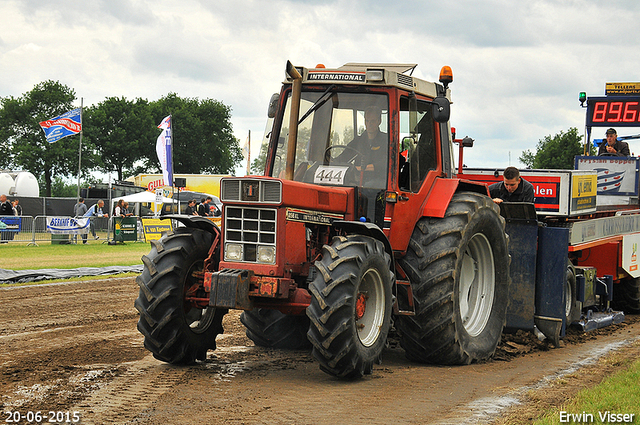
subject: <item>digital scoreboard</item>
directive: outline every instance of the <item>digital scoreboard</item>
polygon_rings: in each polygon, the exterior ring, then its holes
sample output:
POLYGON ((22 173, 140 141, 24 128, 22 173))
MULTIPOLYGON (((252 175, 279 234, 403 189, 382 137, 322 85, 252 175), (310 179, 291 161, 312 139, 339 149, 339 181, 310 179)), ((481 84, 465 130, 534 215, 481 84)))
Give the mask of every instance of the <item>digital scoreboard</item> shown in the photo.
POLYGON ((640 95, 638 96, 618 96, 596 97, 589 97, 587 101, 587 114, 586 123, 587 127, 596 126, 627 127, 640 127, 640 95))

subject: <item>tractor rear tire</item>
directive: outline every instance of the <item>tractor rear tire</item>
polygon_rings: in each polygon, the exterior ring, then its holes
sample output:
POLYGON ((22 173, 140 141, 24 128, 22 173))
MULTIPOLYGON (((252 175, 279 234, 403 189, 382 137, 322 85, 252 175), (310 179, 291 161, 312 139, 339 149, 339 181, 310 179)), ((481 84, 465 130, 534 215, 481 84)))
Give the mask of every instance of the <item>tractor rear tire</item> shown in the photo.
POLYGON ((309 328, 308 337, 313 345, 313 355, 319 361, 321 370, 333 376, 350 379, 359 378, 366 374, 371 374, 374 363, 380 363, 390 326, 392 302, 392 288, 396 278, 391 269, 391 257, 385 250, 383 243, 373 238, 359 235, 335 236, 330 245, 324 245, 322 252, 322 259, 315 262, 316 273, 309 286, 312 299, 307 311, 311 324, 309 328))
POLYGON ((565 288, 565 318, 567 327, 580 319, 581 311, 580 310, 581 305, 577 300, 577 293, 576 274, 575 267, 569 262, 566 273, 565 288))
POLYGON ((633 278, 629 277, 620 281, 618 285, 614 285, 613 296, 614 298, 613 307, 629 314, 640 314, 640 278, 633 278))
POLYGON ((240 320, 246 328, 246 336, 254 342, 256 346, 279 349, 300 350, 306 350, 312 346, 306 335, 309 328, 309 320, 307 316, 298 316, 286 315, 277 310, 267 309, 255 309, 241 312, 240 320))
POLYGON ((151 351, 156 359, 173 364, 191 364, 198 360, 206 359, 207 350, 216 348, 215 337, 223 332, 222 319, 227 310, 211 308, 196 308, 184 299, 186 291, 201 280, 202 276, 197 277, 196 273, 201 271, 215 237, 209 232, 199 229, 181 227, 157 241, 153 241, 151 253, 142 257, 144 265, 143 273, 136 279, 140 289, 135 305, 140 314, 137 328, 144 336, 144 347, 151 351))
POLYGON ((412 284, 415 307, 415 316, 398 316, 397 328, 401 334, 401 343, 409 360, 438 364, 468 364, 490 358, 494 353, 505 324, 509 284, 509 267, 508 240, 504 230, 504 219, 500 216, 498 207, 489 197, 475 193, 463 192, 454 195, 443 218, 423 218, 417 223, 409 243, 407 254, 400 262, 412 284))

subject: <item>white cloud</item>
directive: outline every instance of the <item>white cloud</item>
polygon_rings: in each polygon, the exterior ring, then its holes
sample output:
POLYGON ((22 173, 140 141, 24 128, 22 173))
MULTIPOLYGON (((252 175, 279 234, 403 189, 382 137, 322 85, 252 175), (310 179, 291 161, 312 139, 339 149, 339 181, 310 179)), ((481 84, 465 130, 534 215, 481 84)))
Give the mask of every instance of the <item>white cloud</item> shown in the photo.
POLYGON ((525 149, 533 149, 541 138, 584 125, 584 112, 577 101, 578 91, 603 95, 605 81, 637 81, 639 43, 636 35, 640 12, 638 1, 558 0, 515 2, 510 0, 462 1, 453 2, 336 0, 332 1, 295 0, 216 2, 204 0, 167 1, 85 0, 4 0, 0 5, 0 96, 19 96, 48 78, 72 87, 86 105, 95 104, 113 95, 154 100, 172 91, 183 97, 213 98, 231 106, 235 136, 243 141, 251 129, 255 150, 264 130, 267 103, 272 93, 280 90, 286 59, 304 67, 323 63, 332 68, 347 62, 386 62, 419 63, 414 76, 436 81, 441 65, 450 65, 454 70, 452 122, 460 134, 476 138, 475 147, 466 153, 468 166, 504 166, 509 162, 518 166, 517 158, 525 149))

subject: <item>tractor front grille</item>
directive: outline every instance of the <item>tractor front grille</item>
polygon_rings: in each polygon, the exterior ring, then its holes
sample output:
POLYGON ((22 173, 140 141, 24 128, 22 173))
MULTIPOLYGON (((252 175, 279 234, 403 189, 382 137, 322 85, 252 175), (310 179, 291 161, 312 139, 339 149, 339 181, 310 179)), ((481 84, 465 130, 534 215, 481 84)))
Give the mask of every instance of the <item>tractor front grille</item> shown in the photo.
MULTIPOLYGON (((225 240, 225 261, 232 261, 255 262, 265 262, 259 260, 259 255, 260 251, 269 250, 275 251, 276 247, 277 215, 277 209, 275 209, 228 206, 225 209, 224 226, 225 240), (227 258, 227 252, 229 243, 233 245, 237 256, 239 251, 240 258, 227 258), (240 251, 237 250, 239 245, 240 251)), ((266 262, 271 264, 274 262, 266 262)))
POLYGON ((269 203, 276 204, 282 202, 282 185, 280 181, 263 179, 246 179, 226 178, 221 180, 221 195, 220 197, 222 202, 240 202, 263 203, 269 203))

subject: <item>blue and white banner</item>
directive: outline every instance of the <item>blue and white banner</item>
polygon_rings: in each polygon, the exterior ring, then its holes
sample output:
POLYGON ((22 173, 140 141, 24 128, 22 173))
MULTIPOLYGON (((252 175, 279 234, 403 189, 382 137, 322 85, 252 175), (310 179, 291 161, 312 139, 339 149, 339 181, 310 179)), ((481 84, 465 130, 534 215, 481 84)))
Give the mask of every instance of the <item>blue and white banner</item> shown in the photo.
POLYGON ((43 121, 38 124, 43 128, 47 142, 51 143, 55 142, 64 137, 80 133, 82 131, 81 108, 78 108, 61 115, 48 120, 43 121))
POLYGON ((90 218, 61 217, 52 216, 50 217, 46 217, 46 231, 53 234, 85 234, 89 233, 90 227, 90 218))
POLYGON ((21 231, 21 222, 22 218, 14 216, 0 216, 0 230, 8 232, 12 232, 17 233, 21 231))
POLYGON ((173 186, 172 150, 172 133, 171 116, 167 116, 162 121, 158 127, 162 129, 162 133, 158 136, 156 146, 156 151, 162 168, 164 184, 166 186, 173 186))

